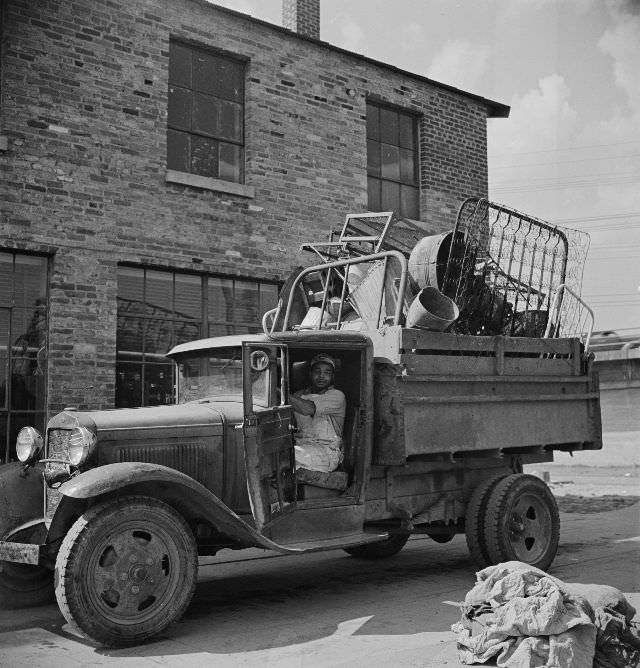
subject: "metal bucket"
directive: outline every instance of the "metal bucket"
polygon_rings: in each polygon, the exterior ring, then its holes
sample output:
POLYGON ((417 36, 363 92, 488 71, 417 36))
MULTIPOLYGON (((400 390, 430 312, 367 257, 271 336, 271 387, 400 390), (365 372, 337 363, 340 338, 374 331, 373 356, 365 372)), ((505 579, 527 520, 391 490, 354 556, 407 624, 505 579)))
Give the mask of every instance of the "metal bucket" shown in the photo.
POLYGON ((431 286, 442 290, 445 272, 450 251, 453 232, 448 232, 432 236, 423 237, 415 246, 410 255, 408 266, 410 276, 420 289, 431 286))
POLYGON ((445 331, 459 316, 459 310, 455 302, 434 287, 429 286, 422 289, 411 303, 407 316, 406 326, 438 331, 445 331))

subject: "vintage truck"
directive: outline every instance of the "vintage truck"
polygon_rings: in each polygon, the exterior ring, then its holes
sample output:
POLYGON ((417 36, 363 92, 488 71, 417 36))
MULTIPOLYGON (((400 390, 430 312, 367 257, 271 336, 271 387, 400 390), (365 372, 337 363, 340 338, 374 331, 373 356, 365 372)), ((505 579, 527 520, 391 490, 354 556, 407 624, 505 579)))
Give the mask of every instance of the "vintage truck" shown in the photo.
MULTIPOLYGON (((515 559, 547 569, 559 543, 559 515, 552 492, 540 478, 522 472, 525 464, 552 461, 553 452, 601 448, 601 431, 598 386, 587 351, 589 335, 561 336, 570 295, 577 295, 566 283, 553 283, 535 258, 514 271, 514 248, 501 260, 495 246, 508 236, 488 217, 498 206, 476 199, 462 206, 453 234, 433 237, 416 257, 412 226, 390 214, 348 216, 342 231, 323 243, 309 246, 319 263, 295 272, 284 285, 279 307, 263 317, 263 332, 181 343, 167 354, 176 363, 176 405, 95 411, 67 409, 49 420, 44 436, 28 426, 19 433, 16 447, 19 461, 0 467, 3 512, 0 521, 0 605, 7 607, 42 603, 54 594, 71 627, 100 645, 123 646, 140 643, 162 631, 185 612, 194 591, 199 556, 252 547, 293 554, 340 548, 356 558, 383 558, 398 553, 412 534, 425 534, 442 543, 464 532, 473 563, 479 566, 515 559), (337 471, 326 473, 296 468, 294 453, 295 423, 289 396, 304 385, 310 359, 321 350, 336 359, 336 385, 347 395, 343 462, 337 471)), ((539 235, 547 224, 520 216, 539 235)))

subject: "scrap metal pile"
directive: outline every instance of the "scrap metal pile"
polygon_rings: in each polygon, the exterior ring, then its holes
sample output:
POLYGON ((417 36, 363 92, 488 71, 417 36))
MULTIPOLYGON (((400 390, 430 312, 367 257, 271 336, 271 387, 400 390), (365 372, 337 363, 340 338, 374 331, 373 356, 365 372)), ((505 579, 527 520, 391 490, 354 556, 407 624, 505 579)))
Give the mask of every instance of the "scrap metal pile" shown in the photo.
POLYGON ((301 268, 292 276, 287 289, 293 287, 295 298, 285 318, 288 293, 281 295, 283 302, 276 318, 278 330, 284 319, 287 327, 376 329, 392 322, 410 327, 424 327, 477 336, 554 337, 580 337, 587 348, 593 324, 593 314, 580 297, 583 269, 590 237, 585 233, 556 226, 481 198, 469 198, 460 206, 452 231, 435 235, 429 234, 423 223, 402 218, 391 212, 358 214, 348 214, 341 230, 332 232, 329 241, 302 246, 320 259, 316 271, 300 274, 301 268), (314 319, 304 319, 310 308, 315 310, 314 319))

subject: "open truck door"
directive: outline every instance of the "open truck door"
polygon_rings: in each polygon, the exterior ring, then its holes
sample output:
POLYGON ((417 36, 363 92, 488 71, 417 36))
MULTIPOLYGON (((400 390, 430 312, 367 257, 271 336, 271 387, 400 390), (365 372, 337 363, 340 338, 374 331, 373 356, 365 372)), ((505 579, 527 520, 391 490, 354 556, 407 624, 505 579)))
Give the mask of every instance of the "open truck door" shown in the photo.
POLYGON ((243 395, 244 417, 242 426, 244 451, 249 497, 257 529, 266 536, 270 535, 269 528, 273 521, 284 513, 292 510, 296 503, 295 468, 293 433, 294 428, 292 407, 284 403, 288 395, 288 362, 287 347, 283 345, 261 345, 243 343, 243 395))
POLYGON ((290 376, 294 367, 313 357, 313 349, 308 347, 289 351, 287 344, 243 343, 244 412, 243 441, 249 493, 257 529, 266 537, 282 546, 304 550, 351 546, 380 540, 385 534, 363 533, 365 514, 365 491, 369 468, 371 431, 368 408, 371 403, 370 388, 361 394, 370 364, 369 350, 364 340, 356 346, 336 352, 347 365, 346 374, 353 387, 347 393, 347 415, 344 434, 345 458, 340 471, 319 475, 301 468, 296 469, 294 442, 293 410, 288 401, 290 376), (334 485, 333 477, 344 481, 344 486, 334 485))

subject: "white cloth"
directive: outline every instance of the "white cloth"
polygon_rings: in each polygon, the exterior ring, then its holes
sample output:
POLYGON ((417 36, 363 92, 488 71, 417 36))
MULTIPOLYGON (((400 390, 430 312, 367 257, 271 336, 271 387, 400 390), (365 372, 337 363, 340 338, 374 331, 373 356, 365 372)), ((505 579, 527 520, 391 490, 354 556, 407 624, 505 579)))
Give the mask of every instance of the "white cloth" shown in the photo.
POLYGON ((297 398, 313 402, 315 406, 315 415, 307 416, 296 412, 295 416, 298 429, 295 439, 295 447, 296 465, 311 470, 329 472, 335 470, 341 462, 343 457, 342 446, 342 435, 346 406, 346 399, 344 393, 333 387, 329 387, 324 393, 313 393, 308 389, 296 394, 297 398))
POLYGON ((594 666, 636 666, 635 662, 623 659, 622 663, 600 660, 610 655, 631 656, 634 649, 620 644, 620 638, 597 643, 597 635, 612 620, 618 624, 617 628, 628 628, 627 622, 636 613, 620 592, 610 587, 599 587, 565 583, 532 566, 512 560, 478 571, 476 585, 467 593, 462 609, 462 620, 451 627, 457 636, 459 658, 463 664, 484 663, 492 659, 499 668, 590 668, 594 666), (611 601, 617 601, 616 607, 611 607, 611 601))

